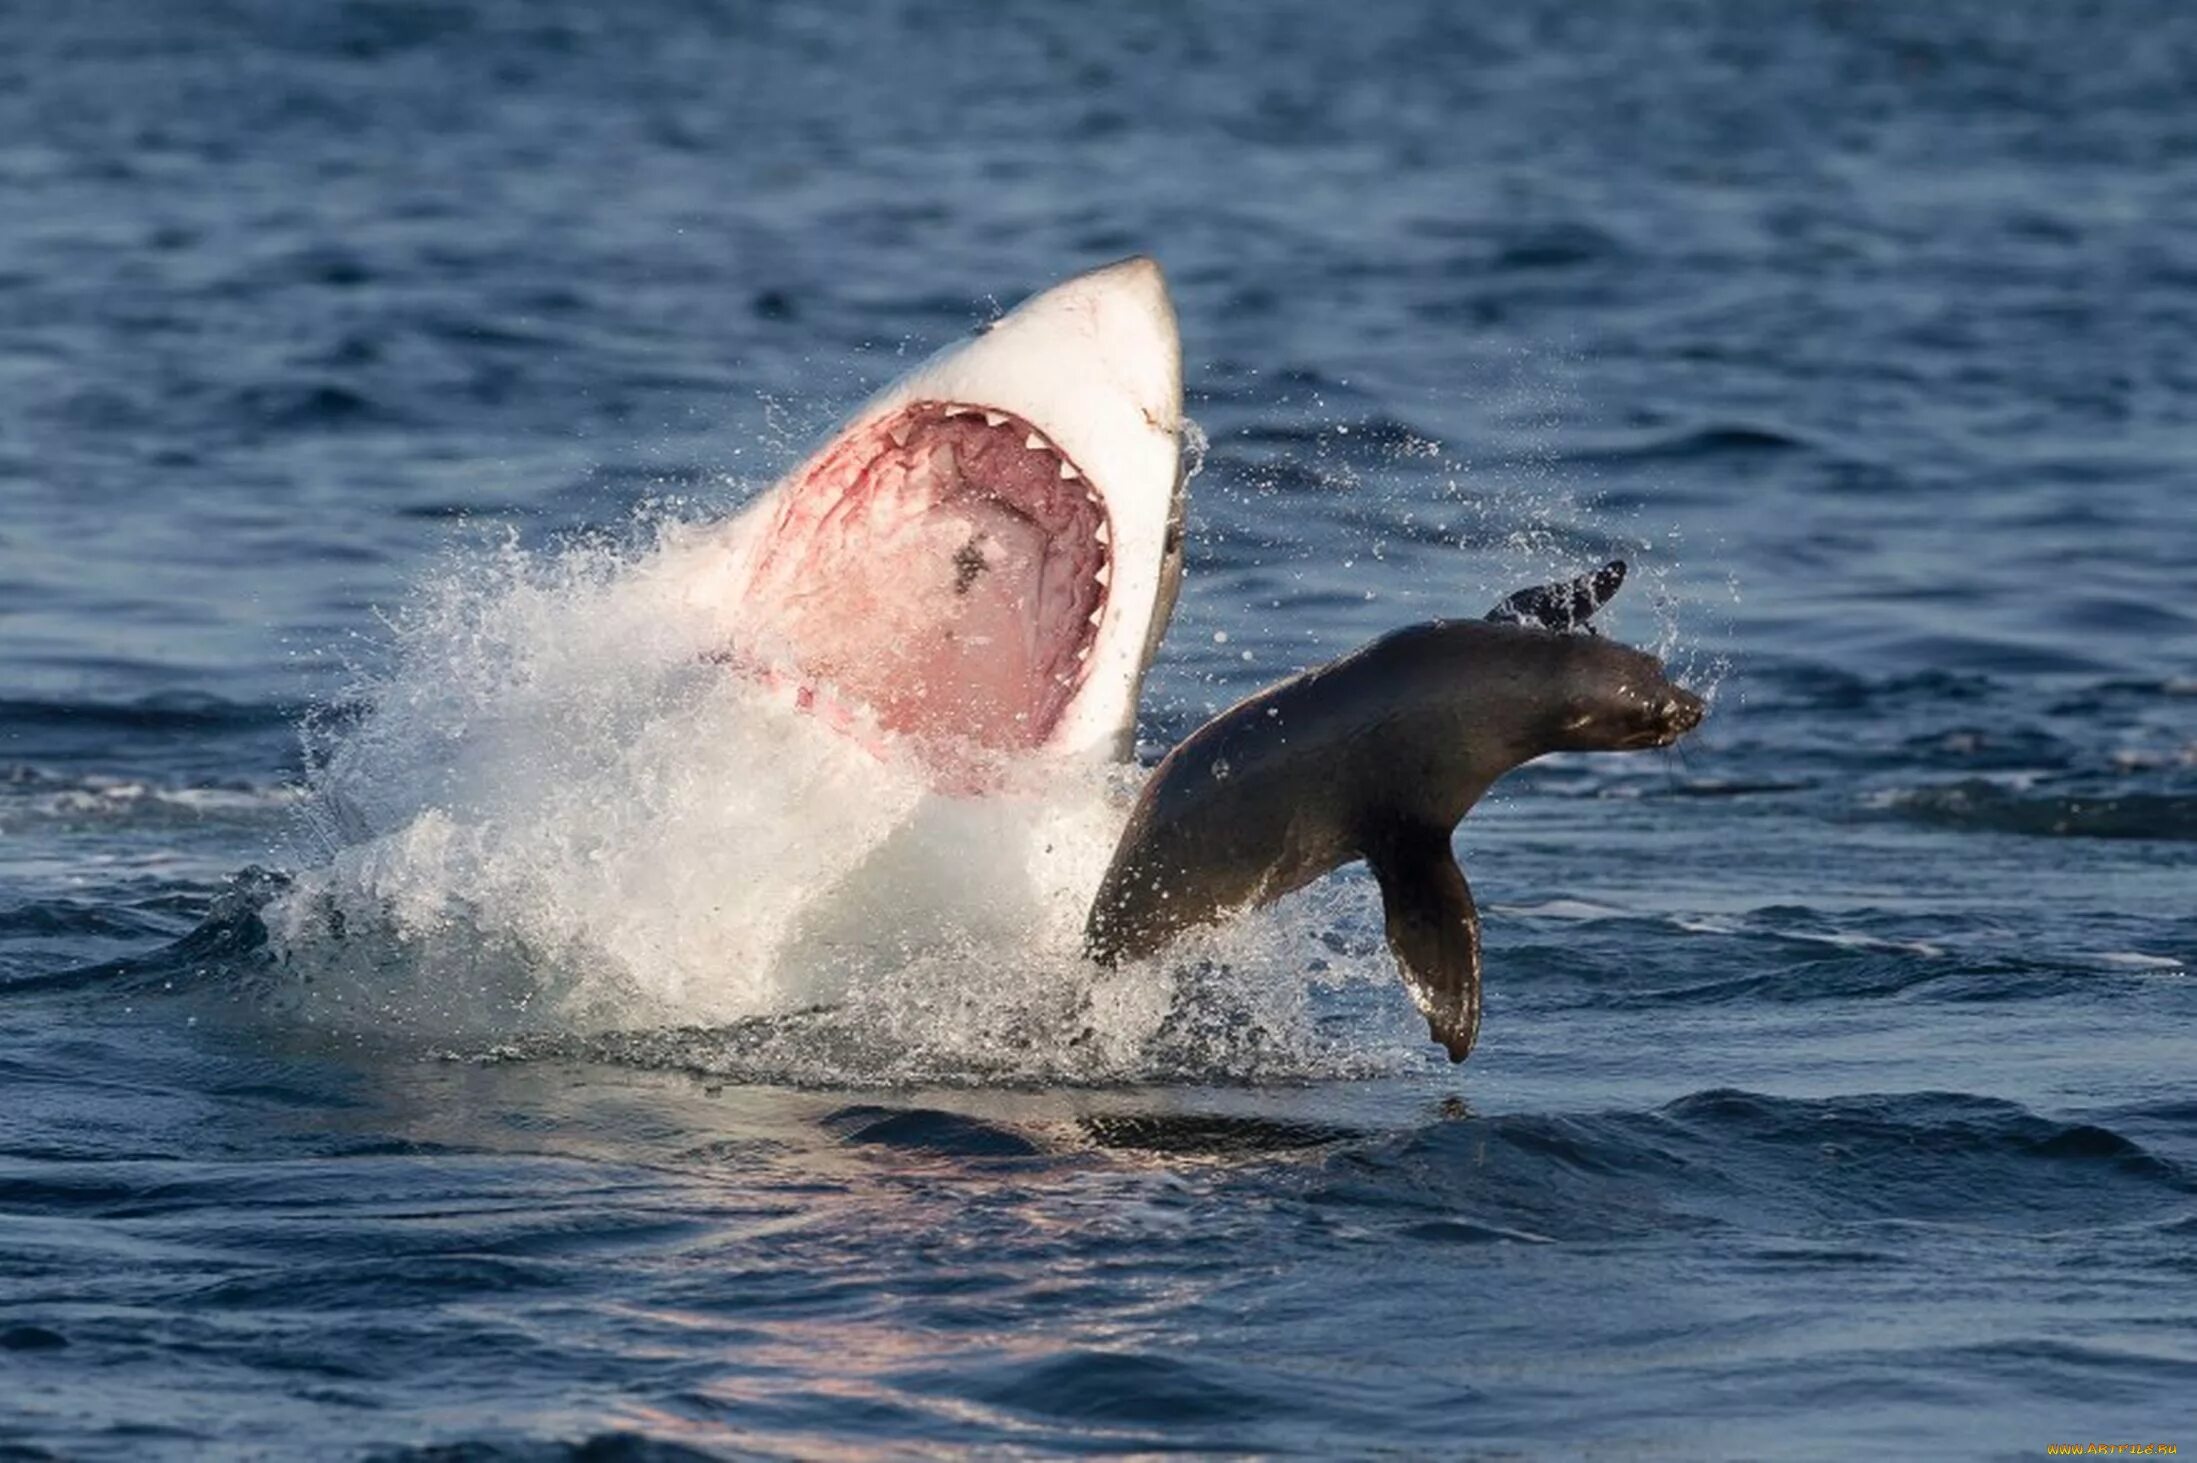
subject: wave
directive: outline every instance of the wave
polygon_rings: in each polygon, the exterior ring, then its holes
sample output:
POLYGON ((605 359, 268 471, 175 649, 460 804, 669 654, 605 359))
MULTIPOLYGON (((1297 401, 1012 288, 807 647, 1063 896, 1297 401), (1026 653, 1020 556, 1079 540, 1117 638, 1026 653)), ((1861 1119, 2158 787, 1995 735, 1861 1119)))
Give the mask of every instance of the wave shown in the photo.
MULTIPOLYGON (((249 994, 252 980, 269 968, 268 933, 263 914, 271 902, 291 887, 290 876, 252 866, 241 871, 215 897, 191 931, 149 951, 0 982, 0 995, 15 996, 55 993, 102 993, 179 992, 203 988, 231 994, 249 994)), ((111 905, 101 915, 111 917, 111 905)))
POLYGON ((2197 841, 2197 795, 2132 791, 2103 794, 2036 794, 1979 779, 1969 779, 1949 785, 1887 792, 1876 797, 1874 805, 1895 816, 1953 830, 2049 837, 2197 841))
MULTIPOLYGON (((1503 982, 1507 996, 1543 1011, 1737 1006, 1762 1007, 1886 1000, 1965 1005, 2067 1000, 2088 1006, 2154 991, 2160 978, 2179 978, 2187 963, 2177 954, 2072 942, 2064 934, 2041 943, 2008 943, 2005 932, 1954 913, 1930 917, 1780 904, 1712 914, 1636 910, 1575 899, 1527 905, 1489 904, 1496 955, 1513 974, 1503 982), (1609 960, 1581 958, 1581 949, 1606 937, 1628 953, 1609 960), (1534 932, 1534 925, 1570 927, 1580 932, 1555 939, 1534 932), (1726 948, 1702 954, 1692 941, 1721 942, 1726 948), (1659 947, 1667 958, 1642 958, 1659 947)), ((2093 929, 2089 941, 2112 938, 2093 929)))
POLYGON ((55 822, 73 825, 198 826, 213 820, 255 822, 283 816, 300 804, 303 791, 293 783, 228 781, 177 784, 128 776, 56 773, 29 765, 0 766, 0 829, 20 830, 27 823, 55 822))
MULTIPOLYGON (((2033 1230, 2178 1218, 2197 1193, 2197 1175, 2111 1127, 2042 1117, 2013 1102, 1952 1091, 1809 1099, 1718 1088, 1693 1093, 1650 1111, 1462 1117, 1331 1155, 1319 1164, 1308 1195, 1314 1202, 1385 1214, 1397 1225, 1422 1225, 1430 1218, 1561 1241, 1594 1241, 1714 1228, 1753 1230, 1901 1221, 2033 1230)), ((1868 1262, 1841 1245, 1838 1263, 1868 1262)))
POLYGON ((350 385, 333 380, 313 381, 284 380, 256 383, 234 391, 223 413, 257 430, 279 433, 313 434, 402 424, 406 418, 391 405, 350 385))
POLYGON ((1748 423, 1711 423, 1667 434, 1646 436, 1568 450, 1562 460, 1585 467, 1756 458, 1807 450, 1811 444, 1794 432, 1748 423))
POLYGON ((236 702, 214 695, 186 692, 167 692, 119 702, 0 698, 0 728, 60 728, 74 730, 90 728, 153 733, 197 733, 236 730, 290 730, 306 708, 297 704, 236 702))

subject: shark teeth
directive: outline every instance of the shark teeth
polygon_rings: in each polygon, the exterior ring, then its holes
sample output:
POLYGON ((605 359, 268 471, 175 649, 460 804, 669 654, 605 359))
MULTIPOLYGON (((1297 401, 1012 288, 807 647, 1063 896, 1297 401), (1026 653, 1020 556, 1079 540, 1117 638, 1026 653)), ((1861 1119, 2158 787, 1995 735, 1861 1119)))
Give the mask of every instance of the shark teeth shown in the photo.
POLYGON ((1059 477, 1066 482, 1079 479, 1081 475, 1074 465, 1063 459, 1059 465, 1059 477))
POLYGON ((1102 586, 1110 584, 1111 572, 1110 563, 1101 563, 1094 572, 1095 582, 1102 586))
POLYGON ((1110 542, 1110 528, 1107 522, 1102 519, 1096 527, 1095 534, 1096 541, 1101 544, 1106 544, 1110 542))
POLYGON ((987 426, 996 427, 1003 425, 1007 419, 1004 413, 993 411, 986 411, 984 415, 987 426))
POLYGON ((895 423, 890 430, 890 436, 896 446, 905 447, 909 441, 912 431, 912 425, 904 420, 895 423))
POLYGON ((949 419, 963 415, 970 414, 974 409, 966 406, 958 405, 948 405, 943 410, 942 415, 949 419))
POLYGON ((1032 431, 1026 439, 1025 445, 1028 450, 1037 451, 1045 451, 1050 450, 1049 445, 1040 433, 1032 431))

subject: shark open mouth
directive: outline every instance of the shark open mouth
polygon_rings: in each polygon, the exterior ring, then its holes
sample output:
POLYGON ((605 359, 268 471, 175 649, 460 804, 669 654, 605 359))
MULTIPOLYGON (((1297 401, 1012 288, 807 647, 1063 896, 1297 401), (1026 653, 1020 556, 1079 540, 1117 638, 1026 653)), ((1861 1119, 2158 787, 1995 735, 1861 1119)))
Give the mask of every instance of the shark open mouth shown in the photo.
POLYGON ((928 757, 1015 752, 1042 745, 1075 695, 1097 638, 1111 572, 1109 517, 1101 493, 1074 462, 1029 422, 993 407, 918 401, 846 434, 789 487, 750 584, 748 601, 765 679, 857 735, 868 726, 917 740, 928 757))

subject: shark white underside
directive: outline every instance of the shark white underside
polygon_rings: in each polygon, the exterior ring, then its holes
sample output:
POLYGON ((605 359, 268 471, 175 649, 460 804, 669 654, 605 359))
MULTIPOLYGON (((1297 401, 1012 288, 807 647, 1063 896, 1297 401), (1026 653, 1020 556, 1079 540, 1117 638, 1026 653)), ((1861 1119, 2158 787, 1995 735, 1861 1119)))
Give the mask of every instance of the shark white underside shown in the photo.
POLYGON ((1141 682, 1170 617, 1181 571, 1181 355, 1174 313, 1159 266, 1140 256, 1082 274, 1034 296, 971 339, 942 351, 862 405, 817 451, 682 560, 686 601, 715 624, 727 662, 865 742, 909 748, 947 791, 980 791, 1005 762, 1125 755, 1132 743, 1141 682))

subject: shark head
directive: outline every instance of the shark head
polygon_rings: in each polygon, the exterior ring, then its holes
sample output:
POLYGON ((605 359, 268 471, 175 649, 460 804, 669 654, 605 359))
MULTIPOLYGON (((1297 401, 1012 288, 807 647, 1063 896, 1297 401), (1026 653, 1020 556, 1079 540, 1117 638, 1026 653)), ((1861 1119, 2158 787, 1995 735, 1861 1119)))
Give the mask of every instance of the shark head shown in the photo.
POLYGON ((833 436, 740 516, 706 594, 725 613, 732 663, 749 667, 842 727, 904 739, 945 784, 969 784, 972 769, 1030 756, 1124 755, 1133 739, 1140 684, 1170 617, 1182 567, 1181 362, 1175 316, 1159 266, 1140 256, 1082 274, 1034 296, 969 340, 941 352, 864 404, 833 436))

